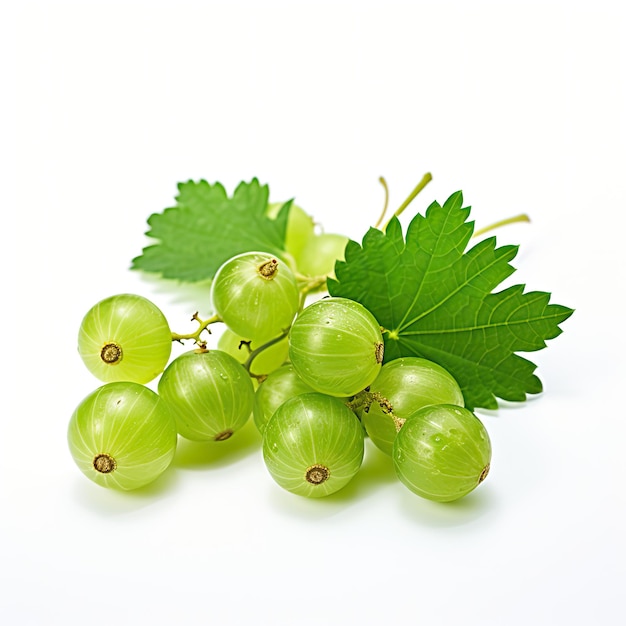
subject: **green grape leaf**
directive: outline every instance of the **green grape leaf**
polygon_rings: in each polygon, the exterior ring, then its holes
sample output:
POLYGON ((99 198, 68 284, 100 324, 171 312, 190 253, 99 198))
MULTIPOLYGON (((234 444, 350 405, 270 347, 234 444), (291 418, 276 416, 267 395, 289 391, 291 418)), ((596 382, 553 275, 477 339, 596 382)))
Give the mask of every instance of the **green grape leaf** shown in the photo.
POLYGON ((153 214, 147 219, 150 228, 146 234, 159 241, 143 249, 142 254, 132 260, 131 268, 160 274, 164 278, 193 282, 212 278, 223 262, 238 254, 251 251, 262 251, 280 256, 284 254, 287 219, 291 202, 285 203, 274 220, 267 216, 269 189, 255 178, 249 183, 243 182, 238 185, 231 198, 220 183, 211 184, 204 180, 179 183, 175 206, 153 214))
POLYGON ((525 401, 527 395, 542 392, 542 383, 534 373, 536 365, 515 353, 535 351, 546 347, 546 341, 561 334, 560 324, 572 314, 573 309, 549 303, 550 293, 525 291, 525 285, 516 285, 497 292, 492 291, 516 270, 508 263, 516 256, 518 248, 510 245, 497 248, 495 237, 487 238, 467 250, 474 228, 473 222, 468 221, 470 207, 463 208, 462 192, 456 192, 442 206, 435 202, 427 209, 425 216, 417 215, 408 226, 405 240, 399 220, 393 217, 384 232, 373 228, 366 233, 361 245, 351 240, 346 247, 345 261, 337 261, 335 269, 336 279, 328 279, 329 294, 357 300, 371 311, 385 330, 385 361, 405 356, 418 356, 434 361, 449 371, 461 385, 467 408, 497 409, 497 398, 510 401, 525 401))

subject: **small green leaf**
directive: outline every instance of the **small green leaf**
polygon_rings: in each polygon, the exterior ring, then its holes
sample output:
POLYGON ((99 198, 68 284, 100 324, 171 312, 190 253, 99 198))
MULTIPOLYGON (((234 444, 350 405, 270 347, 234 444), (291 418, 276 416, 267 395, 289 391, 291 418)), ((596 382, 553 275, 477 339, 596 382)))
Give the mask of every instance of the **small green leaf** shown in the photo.
POLYGON ((189 181, 178 185, 179 192, 175 206, 151 215, 148 220, 150 228, 146 234, 159 241, 143 249, 142 254, 133 260, 131 268, 159 274, 165 278, 194 282, 212 278, 222 263, 238 254, 251 251, 265 251, 280 256, 284 254, 286 227, 290 203, 282 207, 275 219, 270 219, 266 214, 268 205, 269 189, 255 178, 249 183, 241 182, 230 198, 220 183, 210 184, 204 180, 197 182, 189 181))
POLYGON ((430 205, 425 216, 417 215, 409 225, 404 239, 399 221, 393 217, 384 232, 371 228, 365 236, 361 246, 355 242, 348 243, 344 262, 336 263, 336 280, 328 279, 329 294, 354 299, 370 310, 385 329, 385 361, 404 356, 419 356, 436 362, 448 370, 459 382, 468 408, 482 407, 492 409, 497 407, 496 398, 513 401, 524 401, 527 395, 542 391, 541 381, 534 375, 536 365, 515 353, 536 351, 546 346, 545 341, 560 335, 559 325, 573 313, 569 308, 549 303, 550 294, 542 292, 524 292, 524 286, 517 285, 496 293, 491 292, 516 270, 508 263, 517 255, 517 246, 496 247, 495 237, 488 238, 466 251, 473 232, 473 222, 467 222, 471 208, 462 208, 462 192, 456 192, 441 206, 436 202, 430 205))

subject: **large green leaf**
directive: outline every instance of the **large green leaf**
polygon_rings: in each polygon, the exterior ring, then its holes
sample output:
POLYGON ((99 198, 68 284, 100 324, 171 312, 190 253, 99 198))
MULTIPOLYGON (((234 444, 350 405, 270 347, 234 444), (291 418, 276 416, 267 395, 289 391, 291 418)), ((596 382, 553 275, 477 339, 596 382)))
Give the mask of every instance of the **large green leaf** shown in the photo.
POLYGON ((399 220, 393 218, 384 232, 371 228, 365 236, 361 246, 352 241, 347 245, 345 261, 336 263, 336 279, 328 279, 330 295, 347 297, 360 302, 373 313, 385 331, 385 361, 404 356, 420 356, 436 362, 448 370, 460 384, 468 407, 497 408, 497 398, 513 401, 524 401, 527 395, 541 392, 542 384, 534 373, 536 365, 515 353, 536 351, 546 346, 546 341, 560 334, 559 324, 573 313, 569 308, 549 303, 550 294, 543 292, 524 292, 524 285, 513 286, 496 293, 491 292, 515 271, 509 263, 517 253, 517 246, 496 247, 495 237, 487 238, 466 251, 473 232, 473 222, 468 221, 470 209, 462 207, 462 193, 457 191, 442 206, 435 202, 428 209, 425 216, 417 215, 408 226, 405 241, 399 220))
POLYGON ((143 253, 132 261, 132 268, 160 274, 163 278, 178 279, 184 281, 199 281, 212 278, 221 264, 237 254, 252 251, 265 251, 279 256, 284 253, 286 228, 290 203, 285 204, 274 220, 267 216, 269 190, 267 185, 260 185, 256 178, 249 183, 241 182, 230 198, 220 183, 210 184, 206 181, 180 183, 175 206, 151 215, 148 220, 150 228, 146 234, 159 242, 144 248, 143 253))

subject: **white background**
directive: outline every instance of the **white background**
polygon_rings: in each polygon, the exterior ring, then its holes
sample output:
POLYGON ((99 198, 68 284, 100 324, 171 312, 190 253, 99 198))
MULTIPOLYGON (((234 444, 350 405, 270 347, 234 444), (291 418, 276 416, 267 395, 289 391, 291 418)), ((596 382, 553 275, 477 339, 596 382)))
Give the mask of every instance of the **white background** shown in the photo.
POLYGON ((23 2, 0 13, 2 79, 0 171, 3 365, 0 443, 0 622, 4 624, 410 624, 525 625, 624 624, 626 498, 623 233, 626 190, 626 22, 617 2, 418 2, 210 2, 23 2), (435 177, 412 207, 413 213, 461 188, 478 226, 525 211, 533 221, 499 230, 498 243, 521 243, 514 280, 553 294, 553 301, 577 309, 548 349, 532 355, 546 391, 523 405, 480 413, 494 443, 492 472, 480 489, 454 505, 437 505, 415 497, 395 479, 387 458, 369 448, 362 472, 346 490, 322 501, 309 501, 280 490, 264 468, 254 424, 220 448, 182 442, 172 469, 148 489, 129 494, 106 491, 87 480, 73 464, 66 443, 66 428, 74 407, 99 384, 84 368, 76 352, 76 333, 83 315, 98 299, 125 291, 141 293, 160 306, 177 332, 190 332, 189 315, 209 311, 206 295, 176 289, 129 271, 130 260, 142 251, 147 216, 172 205, 178 181, 204 178, 233 186, 254 176, 269 184, 273 201, 293 197, 327 229, 359 239, 376 220, 384 199, 378 176, 386 176, 395 208, 427 170, 435 177))

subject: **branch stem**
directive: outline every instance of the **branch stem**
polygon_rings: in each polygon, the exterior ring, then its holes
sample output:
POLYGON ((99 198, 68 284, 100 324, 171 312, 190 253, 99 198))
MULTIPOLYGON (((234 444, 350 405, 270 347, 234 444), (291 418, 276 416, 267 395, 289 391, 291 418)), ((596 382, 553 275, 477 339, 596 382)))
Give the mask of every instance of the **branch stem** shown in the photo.
POLYGON ((385 193, 383 209, 374 227, 378 229, 383 221, 388 209, 389 197, 389 190, 385 179, 383 176, 379 177, 379 181, 383 187, 385 193))
POLYGON ((263 374, 259 375, 252 373, 251 369, 252 363, 259 354, 268 348, 278 343, 287 337, 290 329, 286 329, 283 333, 265 343, 251 351, 243 365, 243 366, 251 377, 256 378, 260 382, 267 376, 263 374))
MULTIPOLYGON (((424 188, 432 179, 432 173, 426 173, 420 181, 401 205, 395 212, 394 215, 395 217, 399 217, 415 198, 424 188)), ((384 231, 389 223, 389 219, 385 224, 382 230, 384 231)))
POLYGON ((520 214, 515 216, 504 219, 496 222, 490 225, 480 229, 473 233, 473 238, 477 237, 490 231, 513 223, 526 222, 530 222, 530 217, 526 214, 520 214))
POLYGON ((323 286, 326 282, 328 275, 312 276, 307 276, 297 273, 295 274, 298 284, 299 290, 303 304, 305 296, 313 291, 314 291, 323 286))
POLYGON ((181 334, 172 332, 172 341, 194 340, 196 343, 200 343, 200 335, 205 330, 210 333, 209 326, 214 323, 221 322, 222 320, 218 315, 214 315, 204 321, 199 317, 197 312, 191 317, 192 321, 198 322, 199 326, 195 332, 186 334, 181 334))

